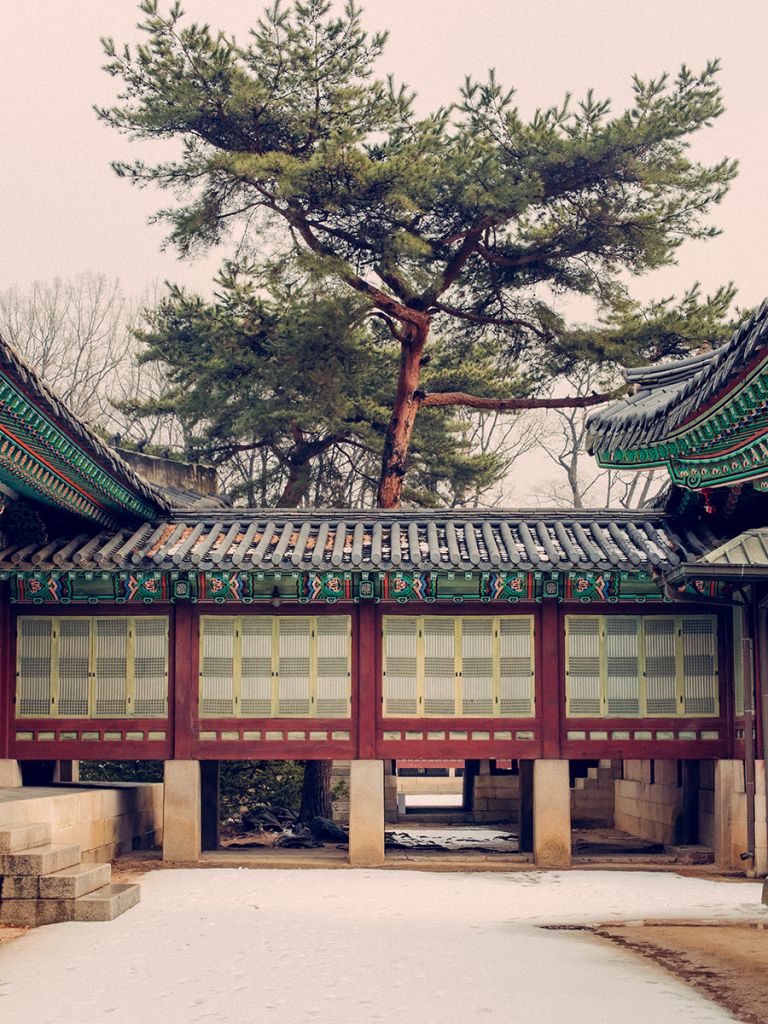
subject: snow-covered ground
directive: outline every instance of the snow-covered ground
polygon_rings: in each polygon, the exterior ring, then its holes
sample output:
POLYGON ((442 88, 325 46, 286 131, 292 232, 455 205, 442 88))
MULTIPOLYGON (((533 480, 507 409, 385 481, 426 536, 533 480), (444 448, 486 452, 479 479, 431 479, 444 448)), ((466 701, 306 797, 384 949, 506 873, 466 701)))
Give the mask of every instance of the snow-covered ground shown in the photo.
POLYGON ((5 1024, 262 1024, 308 1024, 325 1019, 340 1024, 394 1021, 418 1024, 492 1024, 529 1020, 533 1024, 671 1024, 733 1020, 728 1013, 691 991, 652 964, 578 933, 538 930, 537 924, 629 920, 647 917, 740 919, 768 913, 760 904, 760 883, 735 884, 649 873, 592 872, 472 874, 395 871, 210 869, 157 871, 142 878, 142 904, 110 924, 63 924, 42 928, 0 948, 0 1020, 5 1024))

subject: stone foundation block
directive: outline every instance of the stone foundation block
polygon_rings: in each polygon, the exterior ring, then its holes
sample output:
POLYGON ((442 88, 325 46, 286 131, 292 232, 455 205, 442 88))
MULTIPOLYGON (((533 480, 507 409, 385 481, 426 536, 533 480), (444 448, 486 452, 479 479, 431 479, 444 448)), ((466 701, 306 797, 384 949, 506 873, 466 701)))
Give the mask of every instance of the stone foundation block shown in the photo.
POLYGON ((22 786, 22 778, 20 765, 18 761, 14 759, 0 759, 0 788, 17 788, 22 786))
POLYGON ((0 855, 0 874, 6 875, 39 875, 48 874, 71 866, 80 862, 80 848, 75 845, 54 845, 50 844, 7 854, 0 855))
POLYGON ((201 777, 199 760, 171 760, 164 763, 163 860, 175 862, 193 862, 199 859, 201 852, 201 777))
POLYGON ((74 899, 101 888, 109 883, 111 878, 111 867, 109 863, 89 864, 81 864, 47 875, 41 876, 39 882, 39 896, 44 899, 74 899))
POLYGON ((38 824, 19 826, 0 829, 0 853, 14 853, 21 850, 41 845, 51 844, 51 826, 45 823, 38 824))
POLYGON ((349 861, 351 865, 361 867, 381 866, 384 862, 384 764, 379 760, 354 760, 350 767, 349 861))
POLYGON ((105 886, 76 900, 72 901, 73 905, 73 920, 84 922, 111 921, 140 902, 140 887, 134 883, 118 884, 114 883, 105 886))
POLYGON ((567 760, 536 760, 534 764, 533 797, 534 807, 533 843, 535 863, 540 866, 565 867, 571 863, 571 834, 569 764, 567 760))
POLYGON ((0 900, 15 899, 36 899, 39 895, 39 876, 7 875, 0 877, 0 900))

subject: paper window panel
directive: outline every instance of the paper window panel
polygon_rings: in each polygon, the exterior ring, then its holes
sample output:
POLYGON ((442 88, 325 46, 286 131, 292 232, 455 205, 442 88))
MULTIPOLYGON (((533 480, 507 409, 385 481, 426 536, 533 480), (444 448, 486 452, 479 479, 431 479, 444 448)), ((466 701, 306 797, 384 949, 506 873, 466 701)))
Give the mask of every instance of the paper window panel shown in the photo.
POLYGON ((311 714, 311 622, 309 618, 301 617, 279 618, 278 663, 278 701, 277 712, 278 716, 305 716, 311 714))
POLYGON ((429 715, 456 715, 456 660, 455 627, 453 618, 424 618, 423 623, 424 661, 424 714, 429 715))
POLYGON ((494 711, 494 620, 490 618, 463 618, 461 624, 461 713, 469 715, 492 715, 494 711))
POLYGON ((272 714, 273 648, 273 617, 244 617, 241 621, 241 695, 240 706, 241 714, 268 717, 272 714))
POLYGON ((348 616, 324 616, 316 618, 316 714, 320 717, 345 717, 349 714, 351 677, 350 664, 350 635, 351 621, 348 616))
POLYGON ((567 619, 567 662, 568 712, 572 715, 600 715, 602 710, 601 689, 601 626, 599 617, 573 616, 567 619))
POLYGON ((534 710, 534 677, 532 631, 532 620, 528 617, 500 618, 499 631, 500 715, 521 716, 532 715, 534 710))
POLYGON ((89 712, 89 700, 90 676, 89 672, 90 654, 90 621, 86 619, 75 619, 63 618, 58 621, 58 689, 57 714, 61 716, 87 717, 89 712))
POLYGON ((683 706, 685 714, 696 715, 713 715, 717 713, 718 702, 717 646, 716 621, 713 617, 697 616, 695 617, 683 617, 681 623, 683 654, 683 706))
POLYGON ((207 617, 201 619, 201 671, 200 713, 203 717, 232 716, 235 711, 234 663, 235 647, 236 620, 231 618, 207 617))
POLYGON ((606 714, 614 716, 632 716, 640 714, 641 705, 639 653, 639 637, 640 619, 633 616, 610 616, 605 618, 606 714))
POLYGON ((134 685, 133 714, 140 717, 164 717, 167 713, 168 667, 167 663, 168 641, 168 624, 165 618, 141 617, 135 619, 133 628, 135 637, 134 652, 134 685))
POLYGON ((96 717, 123 717, 128 714, 128 629, 129 623, 127 619, 110 618, 94 620, 95 713, 96 717))
POLYGON ((35 617, 28 617, 18 619, 17 656, 17 713, 21 715, 48 716, 52 712, 51 695, 53 632, 53 620, 35 617))
POLYGON ((383 671, 383 692, 384 714, 392 716, 405 715, 415 715, 418 710, 418 619, 401 616, 388 616, 384 618, 383 629, 384 662, 383 671))
POLYGON ((645 654, 646 713, 650 717, 678 714, 676 643, 677 621, 671 617, 663 618, 645 618, 643 622, 645 654))

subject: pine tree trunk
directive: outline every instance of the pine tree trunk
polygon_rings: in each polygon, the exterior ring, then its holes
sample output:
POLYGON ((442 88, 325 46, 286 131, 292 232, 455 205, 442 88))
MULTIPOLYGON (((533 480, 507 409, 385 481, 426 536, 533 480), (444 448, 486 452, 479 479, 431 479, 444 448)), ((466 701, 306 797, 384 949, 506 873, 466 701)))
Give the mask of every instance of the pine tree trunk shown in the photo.
POLYGON ((308 760, 304 762, 305 771, 301 797, 301 803, 298 821, 303 822, 308 821, 315 817, 322 817, 330 819, 332 815, 331 783, 332 760, 308 760))
POLYGON ((396 393, 383 451, 382 466, 378 492, 378 504, 380 508, 393 509, 400 506, 403 479, 407 468, 408 453, 416 415, 419 407, 418 387, 420 382, 421 362, 429 332, 429 318, 425 315, 420 323, 409 328, 408 339, 402 342, 400 366, 396 393))

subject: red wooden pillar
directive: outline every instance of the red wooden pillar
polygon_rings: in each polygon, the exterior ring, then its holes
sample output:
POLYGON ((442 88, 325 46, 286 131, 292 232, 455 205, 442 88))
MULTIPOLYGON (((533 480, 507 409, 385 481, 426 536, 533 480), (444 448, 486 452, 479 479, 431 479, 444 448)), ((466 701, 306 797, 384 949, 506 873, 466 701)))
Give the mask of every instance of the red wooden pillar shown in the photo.
POLYGON ((560 635, 561 619, 559 605, 553 601, 543 601, 541 609, 541 654, 540 667, 542 684, 540 717, 542 734, 542 756, 547 759, 556 759, 560 757, 561 718, 562 713, 561 686, 561 650, 560 635))
POLYGON ((11 724, 13 716, 13 693, 15 676, 12 652, 15 647, 12 634, 12 612, 10 604, 9 583, 0 583, 0 759, 6 759, 10 757, 11 724))
POLYGON ((195 720, 197 679, 195 673, 198 638, 197 633, 197 621, 193 608, 190 604, 179 602, 174 607, 174 655, 169 697, 172 707, 174 759, 185 760, 191 759, 195 720))
POLYGON ((378 685, 377 674, 376 643, 377 620, 375 604, 361 603, 358 608, 357 627, 358 659, 357 700, 357 757, 363 760, 374 759, 376 755, 376 730, 378 685))

